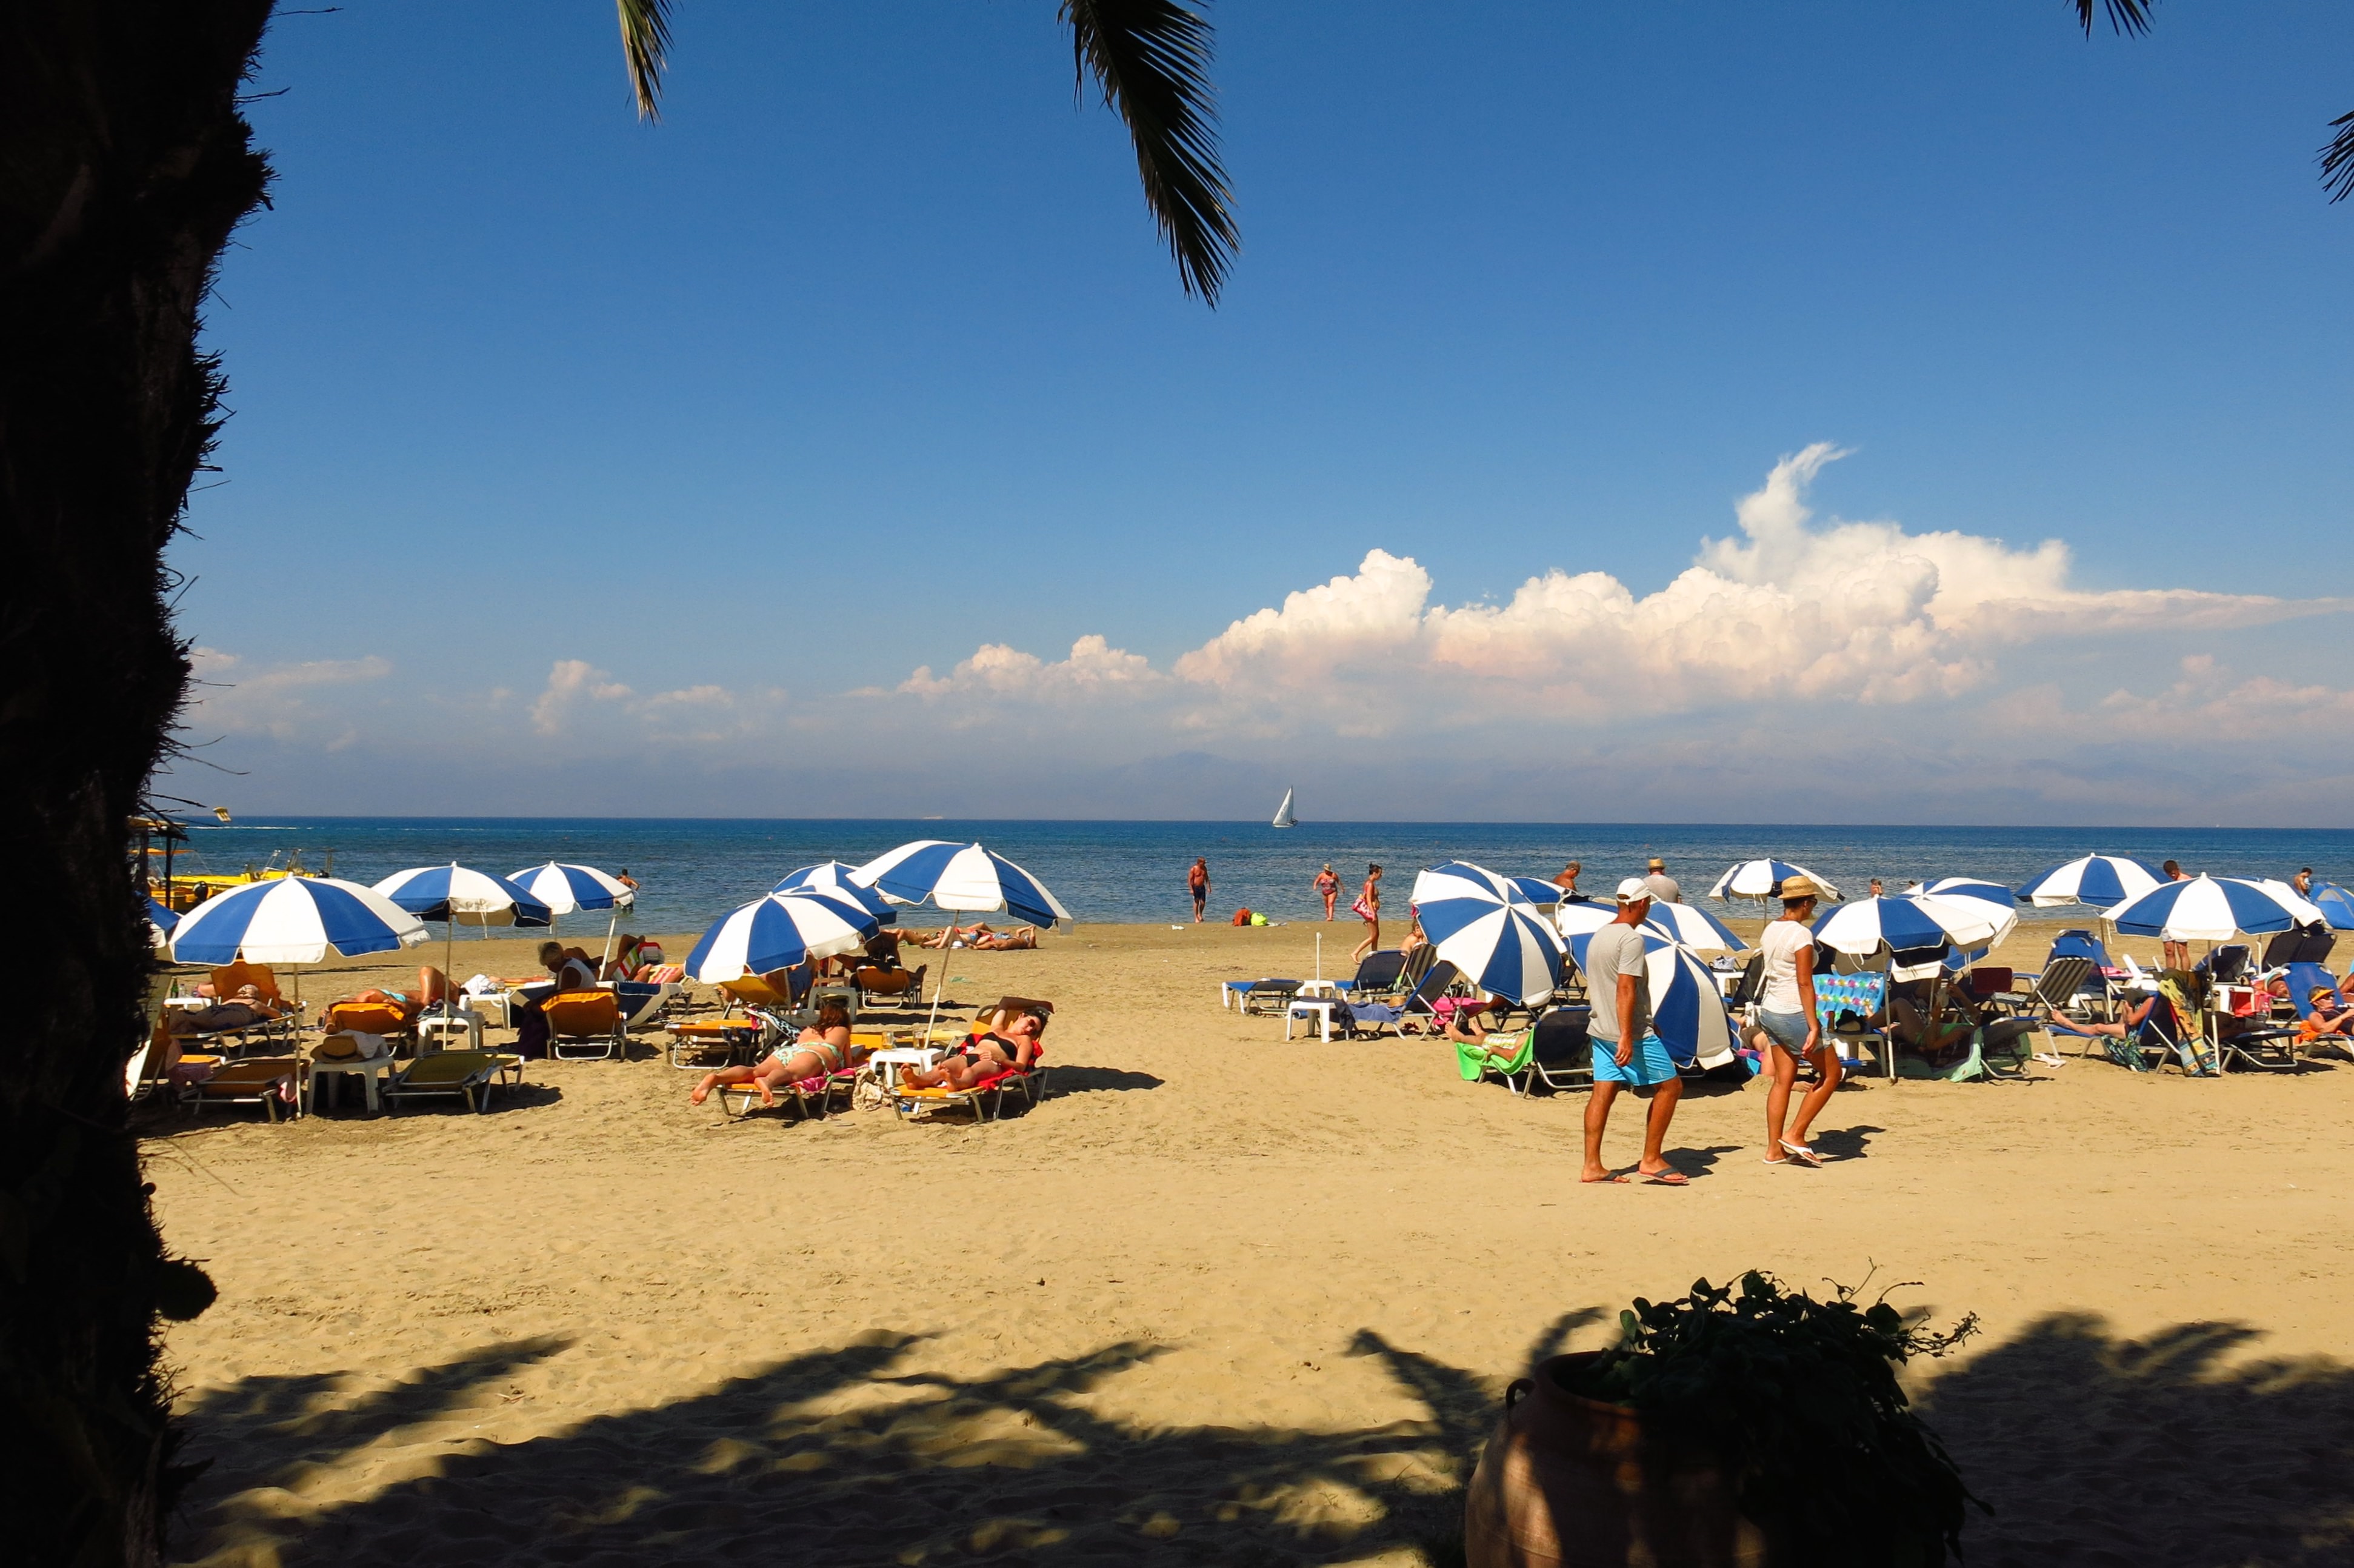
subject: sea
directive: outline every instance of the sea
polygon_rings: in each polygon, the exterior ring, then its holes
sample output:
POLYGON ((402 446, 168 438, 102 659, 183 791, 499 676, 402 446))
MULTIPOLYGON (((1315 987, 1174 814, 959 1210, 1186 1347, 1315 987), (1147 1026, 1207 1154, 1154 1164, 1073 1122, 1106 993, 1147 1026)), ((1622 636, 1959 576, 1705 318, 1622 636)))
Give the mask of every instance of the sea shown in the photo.
MULTIPOLYGON (((2218 874, 2286 877, 2309 865, 2320 880, 2354 883, 2354 830, 2311 830, 1564 823, 1310 822, 1280 831, 1262 822, 1172 821, 303 817, 243 817, 228 825, 191 822, 175 870, 227 874, 292 862, 367 885, 405 868, 453 862, 504 875, 555 859, 631 874, 642 887, 626 928, 651 935, 697 932, 801 866, 831 859, 857 863, 913 839, 978 842, 1024 867, 1055 893, 1080 924, 1190 921, 1186 873, 1197 854, 1209 860, 1212 916, 1225 920, 1240 906, 1287 922, 1321 914, 1311 879, 1329 863, 1341 880, 1341 917, 1371 862, 1384 865, 1385 909, 1401 914, 1418 869, 1458 858, 1506 874, 1550 878, 1573 858, 1583 862, 1582 892, 1602 895, 1658 855, 1693 902, 1734 862, 1769 855, 1815 872, 1855 897, 1878 875, 1893 892, 1910 881, 1967 875, 2016 887, 2041 870, 2086 853, 2121 854, 2218 874)), ((2085 925, 2094 909, 2020 909, 2022 921, 2085 925)), ((566 916, 558 929, 604 929, 603 915, 566 916)), ((938 920, 928 911, 908 911, 904 924, 938 920)))

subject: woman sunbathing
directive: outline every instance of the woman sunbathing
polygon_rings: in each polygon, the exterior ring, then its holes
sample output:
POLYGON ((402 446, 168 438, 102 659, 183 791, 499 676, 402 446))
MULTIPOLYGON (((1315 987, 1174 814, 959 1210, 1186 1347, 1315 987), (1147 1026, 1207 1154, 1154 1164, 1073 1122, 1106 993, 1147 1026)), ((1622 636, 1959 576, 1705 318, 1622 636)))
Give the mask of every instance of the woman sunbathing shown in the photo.
POLYGON ((445 975, 438 968, 424 965, 419 970, 419 989, 414 994, 384 989, 372 988, 345 1001, 388 1005, 399 1012, 405 1022, 413 1022, 424 1011, 445 1001, 451 992, 445 975))
POLYGON ((1041 1038, 1052 1008, 1046 1003, 1027 1003, 1017 1009, 1001 1010, 991 1029, 971 1034, 955 1050, 943 1056, 931 1069, 903 1072, 897 1080, 901 1086, 914 1088, 941 1086, 962 1091, 1011 1067, 1023 1070, 1034 1064, 1041 1051, 1041 1038))
POLYGON ((716 1086, 751 1082, 760 1092, 764 1107, 776 1106, 776 1086, 829 1075, 859 1064, 866 1052, 852 1044, 847 1008, 835 998, 822 1003, 815 1024, 801 1031, 794 1042, 779 1044, 756 1065, 733 1066, 705 1075, 691 1093, 690 1104, 701 1106, 716 1086))
POLYGON ((294 1010, 291 1005, 263 998, 256 986, 247 984, 231 998, 200 1010, 180 1010, 167 1014, 165 1021, 169 1035, 191 1035, 249 1028, 290 1015, 294 1010))
POLYGON ((985 923, 977 923, 971 927, 961 927, 952 924, 926 938, 917 938, 903 937, 901 940, 927 948, 967 948, 980 951, 1036 948, 1038 934, 1035 926, 1023 926, 1012 932, 996 932, 985 923))

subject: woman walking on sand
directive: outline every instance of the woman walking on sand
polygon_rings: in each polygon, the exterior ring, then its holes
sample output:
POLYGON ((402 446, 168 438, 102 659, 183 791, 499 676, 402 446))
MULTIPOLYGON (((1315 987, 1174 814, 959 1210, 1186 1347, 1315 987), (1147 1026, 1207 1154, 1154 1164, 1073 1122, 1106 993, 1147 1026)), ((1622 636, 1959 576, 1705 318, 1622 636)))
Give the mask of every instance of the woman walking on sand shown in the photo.
POLYGON ((1823 1162, 1809 1142, 1810 1125, 1839 1086, 1843 1074, 1836 1051, 1821 1036, 1814 984, 1812 922, 1818 896, 1810 879, 1791 875, 1781 882, 1783 916, 1768 923, 1758 939, 1764 982, 1751 1043, 1760 1048, 1768 1086, 1765 1104, 1767 1141, 1766 1164, 1819 1166, 1823 1162), (1785 1126, 1800 1059, 1813 1065, 1817 1081, 1800 1101, 1796 1118, 1785 1126))
POLYGON ((1198 857, 1188 874, 1188 884, 1193 902, 1194 923, 1203 923, 1211 885, 1205 857, 1198 857))
POLYGON ((1379 863, 1370 863, 1359 898, 1352 905, 1352 912, 1366 923, 1368 933, 1362 944, 1352 952, 1352 961, 1357 961, 1378 948, 1380 930, 1380 883, 1384 870, 1379 863))
POLYGON ((1330 863, 1326 863, 1314 880, 1313 885, 1323 904, 1324 918, 1328 923, 1333 921, 1340 882, 1330 863))

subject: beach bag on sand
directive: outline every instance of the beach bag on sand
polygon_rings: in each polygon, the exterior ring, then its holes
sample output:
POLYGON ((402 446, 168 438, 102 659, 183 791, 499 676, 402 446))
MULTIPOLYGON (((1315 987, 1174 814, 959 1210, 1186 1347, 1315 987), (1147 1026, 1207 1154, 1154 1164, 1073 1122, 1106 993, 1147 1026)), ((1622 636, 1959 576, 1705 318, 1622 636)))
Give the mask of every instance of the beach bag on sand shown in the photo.
POLYGON ((889 1102, 877 1072, 871 1065, 859 1069, 851 1096, 851 1104, 855 1110, 879 1110, 886 1107, 889 1102))
POLYGON ((1251 915, 1249 924, 1255 927, 1264 927, 1269 924, 1268 918, 1262 913, 1255 912, 1251 915))
POLYGON ((1251 924, 1253 912, 1246 907, 1236 909, 1233 917, 1232 924, 1240 927, 1251 924))

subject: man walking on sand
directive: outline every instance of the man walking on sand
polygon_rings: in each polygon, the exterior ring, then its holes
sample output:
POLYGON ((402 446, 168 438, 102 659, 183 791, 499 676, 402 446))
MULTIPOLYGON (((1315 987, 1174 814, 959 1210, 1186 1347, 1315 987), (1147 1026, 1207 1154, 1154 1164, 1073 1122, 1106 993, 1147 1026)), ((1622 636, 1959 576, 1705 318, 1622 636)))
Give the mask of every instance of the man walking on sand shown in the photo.
POLYGON ((1653 856, 1648 863, 1647 874, 1640 879, 1652 897, 1663 902, 1682 903, 1681 885, 1667 874, 1663 860, 1653 856))
POLYGON ((1673 1186, 1688 1186, 1688 1179, 1666 1161, 1660 1149, 1681 1093, 1681 1081, 1662 1043, 1651 1033, 1647 962, 1640 927, 1653 902, 1646 878, 1628 878, 1617 888, 1617 917, 1589 937, 1585 965, 1591 1012, 1590 1033, 1594 1083, 1584 1120, 1583 1182, 1625 1182, 1628 1177, 1613 1173, 1602 1161, 1601 1146, 1611 1106, 1622 1085, 1649 1099, 1641 1156, 1634 1174, 1643 1181, 1673 1186))
POLYGON ((1205 857, 1198 857, 1188 874, 1188 884, 1193 907, 1193 923, 1204 923, 1206 905, 1211 890, 1211 882, 1205 857))

